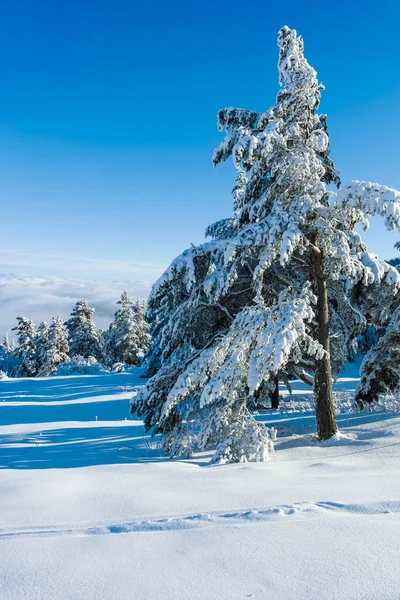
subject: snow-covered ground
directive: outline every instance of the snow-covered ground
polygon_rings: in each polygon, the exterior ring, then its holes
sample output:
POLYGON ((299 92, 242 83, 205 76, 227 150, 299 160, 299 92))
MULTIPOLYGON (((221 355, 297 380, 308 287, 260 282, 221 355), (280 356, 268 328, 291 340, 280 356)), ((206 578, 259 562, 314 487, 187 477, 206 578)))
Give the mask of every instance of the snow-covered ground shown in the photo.
MULTIPOLYGON (((142 381, 136 371, 110 375, 4 380, 0 384, 0 600, 226 600, 246 598, 284 600, 385 600, 400 599, 400 416, 394 413, 346 414, 338 417, 342 437, 328 443, 316 443, 313 437, 314 415, 310 413, 273 412, 259 417, 280 428, 275 452, 267 463, 207 466, 206 454, 187 461, 164 459, 156 441, 145 435, 140 421, 129 419, 129 396, 142 381)), ((356 363, 336 385, 341 391, 352 390, 356 383, 356 363)))

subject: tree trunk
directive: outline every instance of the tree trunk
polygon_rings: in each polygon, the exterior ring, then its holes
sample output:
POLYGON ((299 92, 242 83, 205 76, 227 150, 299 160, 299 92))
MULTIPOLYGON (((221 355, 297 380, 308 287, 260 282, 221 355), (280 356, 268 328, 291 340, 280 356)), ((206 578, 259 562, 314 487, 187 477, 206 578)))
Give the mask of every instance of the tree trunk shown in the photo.
POLYGON ((323 269, 322 252, 313 244, 312 248, 313 258, 314 274, 317 284, 318 292, 317 310, 318 336, 318 340, 326 352, 325 356, 317 362, 315 374, 314 392, 315 400, 318 439, 322 440, 326 440, 332 437, 337 431, 337 427, 334 410, 330 356, 329 327, 329 317, 327 285, 323 269))
POLYGON ((280 400, 279 393, 279 377, 275 375, 274 382, 274 389, 271 395, 271 408, 274 409, 278 409, 280 400))

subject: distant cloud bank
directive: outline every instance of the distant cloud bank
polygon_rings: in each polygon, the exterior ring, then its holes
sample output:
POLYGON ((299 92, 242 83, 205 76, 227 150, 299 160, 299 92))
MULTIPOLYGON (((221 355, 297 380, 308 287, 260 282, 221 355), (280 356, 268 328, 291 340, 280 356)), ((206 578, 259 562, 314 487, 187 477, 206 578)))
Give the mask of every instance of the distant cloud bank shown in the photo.
POLYGON ((124 281, 112 279, 104 280, 45 278, 30 276, 21 276, 9 274, 0 274, 0 332, 1 338, 6 331, 10 332, 15 325, 17 316, 22 315, 29 317, 37 323, 42 320, 50 321, 53 316, 59 315, 64 319, 69 315, 75 302, 81 298, 86 298, 90 305, 96 308, 94 321, 98 327, 106 328, 111 320, 117 308, 116 304, 123 290, 127 290, 128 294, 133 298, 147 299, 152 283, 140 281, 124 281))
POLYGON ((53 316, 59 315, 64 319, 68 317, 75 302, 84 297, 96 310, 94 319, 97 326, 104 329, 108 326, 117 308, 116 304, 123 290, 127 291, 132 298, 146 299, 153 283, 164 270, 165 266, 117 260, 75 259, 59 257, 42 257, 31 255, 21 255, 0 251, 0 338, 6 331, 10 334, 16 323, 16 317, 23 314, 38 323, 42 320, 50 321, 53 316))

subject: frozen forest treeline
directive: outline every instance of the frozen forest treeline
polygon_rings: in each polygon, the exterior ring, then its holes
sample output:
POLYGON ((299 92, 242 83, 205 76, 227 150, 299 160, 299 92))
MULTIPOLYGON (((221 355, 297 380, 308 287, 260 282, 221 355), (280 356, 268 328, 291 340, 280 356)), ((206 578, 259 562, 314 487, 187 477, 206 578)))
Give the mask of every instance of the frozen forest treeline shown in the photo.
POLYGON ((378 341, 366 355, 357 400, 360 406, 398 388, 400 372, 399 351, 400 275, 397 269, 369 252, 356 229, 358 223, 367 229, 369 216, 382 215, 388 229, 400 228, 400 193, 383 185, 355 180, 343 186, 330 155, 327 116, 318 112, 322 87, 304 56, 302 39, 286 26, 278 33, 280 89, 275 104, 265 112, 228 108, 218 113, 218 127, 226 136, 213 155, 214 166, 232 158, 237 174, 233 195, 233 215, 206 228, 207 243, 188 249, 176 258, 153 287, 148 303, 147 315, 154 341, 144 362, 149 380, 132 401, 132 412, 143 418, 146 428, 154 434, 161 433, 165 451, 172 456, 190 456, 195 449, 215 448, 214 461, 264 460, 272 444, 271 433, 254 418, 254 411, 266 398, 276 398, 278 382, 298 377, 314 388, 318 439, 328 439, 337 433, 331 384, 347 358, 356 351, 356 341, 368 326, 375 329, 378 341))
POLYGON ((56 373, 66 374, 76 372, 86 372, 104 367, 115 369, 122 368, 123 365, 135 366, 140 363, 150 344, 150 337, 145 319, 145 304, 139 301, 132 302, 125 291, 118 303, 119 307, 107 331, 98 330, 93 320, 95 309, 90 307, 85 299, 79 300, 74 307, 69 319, 64 323, 59 316, 55 317, 49 326, 46 322, 41 322, 36 329, 33 321, 23 316, 17 317, 17 324, 14 329, 17 341, 10 344, 7 334, 0 346, 0 368, 3 375, 18 377, 31 377, 52 375, 56 373))

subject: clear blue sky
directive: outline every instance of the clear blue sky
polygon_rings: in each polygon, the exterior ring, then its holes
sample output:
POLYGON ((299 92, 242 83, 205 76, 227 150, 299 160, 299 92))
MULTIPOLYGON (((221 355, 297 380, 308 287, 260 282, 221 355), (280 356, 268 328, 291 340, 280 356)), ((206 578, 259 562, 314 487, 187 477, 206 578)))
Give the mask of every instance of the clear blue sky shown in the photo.
MULTIPOLYGON (((201 242, 205 225, 230 214, 233 171, 226 165, 213 170, 210 155, 221 137, 216 128, 216 112, 226 105, 264 110, 273 103, 278 90, 276 37, 278 29, 285 24, 297 29, 305 39, 306 56, 326 86, 321 107, 328 115, 333 156, 344 180, 367 179, 400 188, 399 148, 400 132, 400 80, 399 5, 397 1, 278 2, 222 0, 197 2, 116 0, 112 2, 80 0, 61 2, 38 0, 16 0, 3 4, 0 25, 1 88, 0 103, 0 147, 1 249, 13 253, 95 259, 123 260, 165 265, 192 242, 201 242)), ((371 249, 388 258, 397 254, 391 247, 398 237, 379 228, 367 235, 371 249)), ((35 272, 46 276, 46 258, 35 260, 35 272)))

